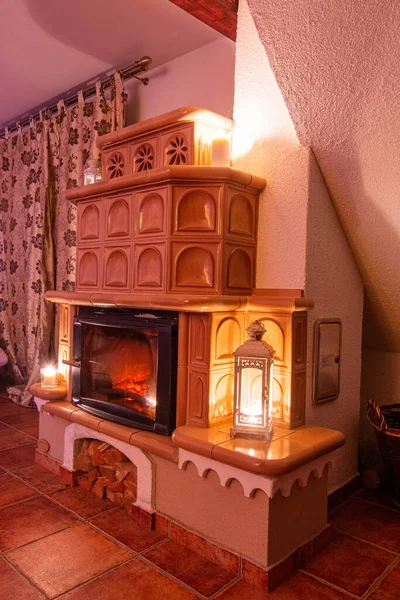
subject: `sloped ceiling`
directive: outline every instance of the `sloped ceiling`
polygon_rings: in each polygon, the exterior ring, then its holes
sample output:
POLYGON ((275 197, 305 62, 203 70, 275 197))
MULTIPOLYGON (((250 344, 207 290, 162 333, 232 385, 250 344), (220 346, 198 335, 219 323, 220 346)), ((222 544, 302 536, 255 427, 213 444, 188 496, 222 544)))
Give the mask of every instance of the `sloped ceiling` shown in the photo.
POLYGON ((155 67, 218 39, 221 35, 167 0, 137 0, 111 2, 107 0, 69 0, 65 3, 52 0, 13 0, 0 3, 0 79, 1 83, 0 126, 5 123, 79 84, 115 67, 127 66, 144 55, 151 55, 155 67))
POLYGON ((292 118, 301 144, 312 146, 360 269, 366 289, 364 325, 364 346, 390 351, 400 352, 400 120, 400 3, 377 0, 341 0, 282 0, 275 2, 248 0, 250 10, 292 118))

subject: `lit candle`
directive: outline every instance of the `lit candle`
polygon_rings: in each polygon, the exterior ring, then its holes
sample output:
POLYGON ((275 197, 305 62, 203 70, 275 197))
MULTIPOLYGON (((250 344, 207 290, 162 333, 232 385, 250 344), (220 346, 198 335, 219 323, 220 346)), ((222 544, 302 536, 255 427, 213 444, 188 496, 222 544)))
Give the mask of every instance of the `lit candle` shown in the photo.
POLYGON ((58 376, 57 371, 53 366, 48 366, 41 369, 41 387, 48 388, 57 387, 58 381, 58 376))
POLYGON ((230 167, 230 136, 223 132, 218 132, 217 136, 212 140, 211 153, 211 162, 212 166, 221 167, 230 167))

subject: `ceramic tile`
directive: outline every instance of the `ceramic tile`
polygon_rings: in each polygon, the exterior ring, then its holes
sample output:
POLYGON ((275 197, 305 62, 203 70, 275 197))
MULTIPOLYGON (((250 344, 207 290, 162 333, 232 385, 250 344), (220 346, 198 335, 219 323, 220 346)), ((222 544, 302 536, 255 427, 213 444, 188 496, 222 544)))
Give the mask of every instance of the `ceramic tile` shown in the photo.
POLYGON ((104 514, 91 519, 91 522, 97 527, 116 539, 136 552, 141 552, 152 546, 167 537, 158 531, 151 531, 138 525, 135 521, 122 510, 117 508, 104 514))
POLYGON ((0 420, 3 420, 3 417, 10 415, 22 414, 22 412, 28 410, 32 410, 20 406, 10 401, 8 401, 8 402, 0 404, 0 420))
POLYGON ((0 598, 10 600, 42 600, 42 595, 25 580, 17 571, 4 561, 4 559, 0 558, 0 598))
POLYGON ((378 545, 394 552, 400 553, 400 512, 393 511, 383 507, 375 505, 356 499, 352 499, 351 501, 333 513, 330 518, 330 521, 334 527, 361 539, 378 545))
POLYGON ((36 488, 38 490, 43 493, 51 493, 64 488, 65 486, 60 478, 40 465, 37 464, 32 466, 26 467, 17 471, 16 474, 25 481, 36 488))
POLYGON ((76 513, 80 516, 87 519, 99 514, 114 507, 114 506, 109 500, 97 498, 92 492, 83 489, 79 487, 71 487, 49 494, 49 496, 68 509, 76 513))
POLYGON ((16 478, 11 475, 5 474, 0 474, 0 507, 37 495, 37 492, 16 478))
POLYGON ((376 490, 364 490, 360 492, 357 496, 359 498, 391 509, 398 510, 394 504, 392 500, 390 490, 383 488, 376 490))
POLYGON ((38 439, 39 435, 39 424, 35 424, 37 425, 26 425, 18 427, 19 431, 23 432, 37 439, 38 439))
POLYGON ((51 599, 61 594, 103 572, 127 560, 131 555, 111 541, 95 531, 88 524, 79 524, 11 552, 7 556, 23 573, 51 599))
POLYGON ((358 540, 348 537, 337 532, 333 532, 331 542, 323 552, 304 564, 303 569, 307 572, 315 575, 357 596, 361 596, 394 560, 395 556, 383 549, 377 548, 358 540))
POLYGON ((4 507, 0 509, 0 550, 3 551, 18 547, 53 533, 71 525, 76 521, 75 517, 44 497, 38 497, 19 503, 4 507))
POLYGON ((7 469, 11 471, 15 471, 21 468, 35 464, 35 457, 36 443, 14 449, 8 450, 0 451, 0 465, 7 469))
POLYGON ((214 563, 178 544, 173 541, 169 541, 150 551, 145 553, 144 557, 203 595, 208 596, 213 594, 235 578, 234 574, 225 570, 214 563))
POLYGON ((138 559, 134 559, 89 583, 67 594, 62 600, 126 600, 132 598, 147 600, 193 600, 197 597, 153 568, 138 559))
POLYGON ((225 592, 217 597, 218 600, 321 600, 344 600, 350 597, 329 587, 301 573, 297 573, 273 591, 268 594, 260 589, 245 582, 241 581, 225 592))
POLYGON ((277 476, 288 472, 299 466, 316 458, 316 452, 314 448, 292 441, 290 436, 277 439, 267 444, 254 440, 250 440, 242 438, 235 438, 214 447, 212 451, 212 458, 252 472, 264 475, 277 476))
POLYGON ((230 552, 219 547, 209 542, 205 539, 187 530, 176 523, 172 522, 171 525, 171 537, 174 541, 205 558, 217 564, 228 571, 232 572, 236 576, 239 570, 239 564, 238 557, 230 552))
POLYGON ((2 422, 12 426, 12 427, 19 428, 22 426, 37 424, 39 421, 39 414, 37 410, 29 409, 20 409, 25 412, 22 412, 1 417, 2 422))
POLYGON ((383 581, 379 586, 376 591, 375 590, 368 600, 397 600, 400 595, 400 565, 398 564, 393 570, 383 581))
POLYGON ((0 451, 27 445, 32 444, 32 438, 24 433, 19 431, 15 429, 8 428, 8 429, 1 430, 0 437, 0 451))

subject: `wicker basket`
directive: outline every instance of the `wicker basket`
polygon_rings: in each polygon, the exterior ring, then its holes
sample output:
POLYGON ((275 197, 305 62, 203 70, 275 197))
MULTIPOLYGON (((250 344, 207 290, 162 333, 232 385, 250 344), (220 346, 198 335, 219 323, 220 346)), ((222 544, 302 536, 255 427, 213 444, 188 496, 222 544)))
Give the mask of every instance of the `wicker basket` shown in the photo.
POLYGON ((376 436, 382 456, 384 462, 386 478, 391 490, 392 500, 398 509, 400 509, 400 404, 384 405, 380 407, 373 401, 369 399, 367 414, 369 420, 374 428, 376 436))

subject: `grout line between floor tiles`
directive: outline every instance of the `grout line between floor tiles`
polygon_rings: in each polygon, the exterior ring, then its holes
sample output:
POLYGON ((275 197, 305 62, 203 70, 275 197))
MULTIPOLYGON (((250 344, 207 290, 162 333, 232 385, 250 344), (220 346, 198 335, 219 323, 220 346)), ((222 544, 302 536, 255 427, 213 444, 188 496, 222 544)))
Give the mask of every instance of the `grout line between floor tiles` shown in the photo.
POLYGON ((209 600, 209 597, 205 596, 196 590, 174 576, 146 558, 142 554, 136 558, 143 562, 157 571, 163 575, 167 576, 170 579, 196 596, 202 600, 209 600))
POLYGON ((28 546, 34 543, 54 535, 72 528, 78 524, 74 523, 73 523, 56 531, 52 532, 25 543, 15 547, 3 551, 5 556, 14 551, 28 546))
POLYGON ((241 578, 237 576, 236 578, 227 584, 226 584, 222 587, 216 592, 212 595, 208 597, 208 600, 214 600, 216 599, 225 592, 230 589, 240 581, 241 581, 241 578))
POLYGON ((136 558, 131 556, 127 560, 123 561, 96 575, 78 584, 56 596, 51 599, 53 600, 57 600, 64 597, 72 591, 80 588, 94 581, 111 572, 128 563, 132 561, 136 558))
MULTIPOLYGON (((31 438, 35 441, 37 442, 38 440, 38 438, 36 438, 30 434, 29 434, 14 426, 4 422, 0 420, 0 423, 14 430, 24 434, 31 438)), ((27 427, 32 425, 26 424, 28 425, 23 425, 23 427, 27 427)), ((33 423, 32 426, 36 425, 37 424, 33 423)), ((3 451, 3 450, 4 449, 0 450, 3 451)))
MULTIPOLYGON (((32 444, 32 443, 30 440, 29 442, 25 442, 21 444, 19 444, 15 446, 10 446, 5 448, 1 448, 0 451, 0 452, 4 452, 12 450, 17 450, 21 448, 23 448, 32 444)), ((0 429, 0 433, 1 435, 1 431, 0 429)), ((37 442, 37 440, 34 441, 37 442)))
POLYGON ((333 589, 346 595, 351 598, 355 599, 356 600, 361 600, 361 597, 354 594, 328 581, 301 568, 299 568, 298 571, 299 572, 310 577, 315 580, 333 589))
POLYGON ((398 509, 383 505, 378 503, 371 500, 366 499, 358 497, 356 497, 356 499, 367 504, 373 505, 385 510, 385 509, 390 511, 393 512, 399 516, 400 516, 400 512, 398 509))
POLYGON ((400 554, 383 546, 377 544, 358 537, 351 534, 334 526, 334 530, 345 536, 360 542, 362 542, 375 548, 385 551, 398 557, 400 554))
POLYGON ((396 558, 384 571, 380 576, 376 578, 366 591, 361 598, 361 600, 365 600, 374 593, 374 592, 399 563, 400 561, 400 557, 396 558))
POLYGON ((2 556, 3 560, 21 576, 22 576, 25 581, 32 587, 37 591, 38 591, 43 598, 45 598, 45 600, 49 600, 49 596, 42 590, 32 581, 25 574, 20 568, 9 560, 7 556, 3 554, 2 556))
POLYGON ((0 511, 5 508, 7 508, 17 505, 36 499, 39 495, 40 494, 35 494, 37 495, 32 495, 26 498, 20 499, 22 500, 17 500, 13 502, 3 505, 0 506, 0 511))

